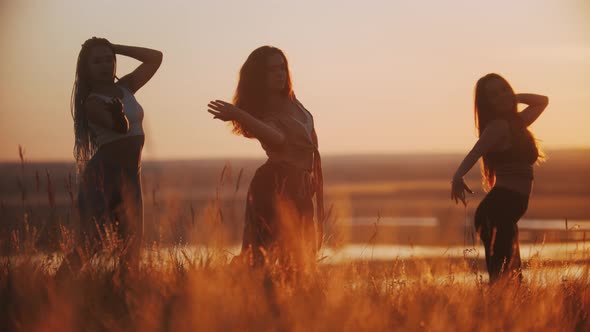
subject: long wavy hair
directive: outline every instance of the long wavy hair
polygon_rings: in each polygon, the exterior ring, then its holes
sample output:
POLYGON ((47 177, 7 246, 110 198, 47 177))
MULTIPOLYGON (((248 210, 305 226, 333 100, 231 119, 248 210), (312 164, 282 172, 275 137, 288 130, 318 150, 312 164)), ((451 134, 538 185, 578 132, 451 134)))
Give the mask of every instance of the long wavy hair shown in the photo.
MULTIPOLYGON (((508 122, 512 137, 516 138, 520 141, 512 143, 522 147, 524 151, 518 152, 526 153, 535 160, 541 155, 534 136, 525 125, 518 113, 516 97, 513 89, 507 81, 501 76, 495 73, 491 73, 484 76, 477 81, 474 94, 474 114, 475 126, 478 132, 478 136, 481 136, 487 125, 492 121, 498 119, 503 119, 508 122), (493 79, 501 80, 509 89, 513 98, 513 101, 510 112, 502 113, 496 112, 485 90, 488 82, 493 79)), ((481 164, 482 184, 487 191, 494 186, 496 179, 496 168, 497 164, 493 157, 489 155, 483 155, 481 164)))
MULTIPOLYGON (((268 113, 266 106, 266 100, 268 96, 267 79, 267 59, 274 54, 278 54, 283 58, 286 68, 286 83, 284 88, 281 92, 282 95, 292 100, 296 99, 292 87, 291 76, 287 59, 283 51, 278 48, 271 46, 262 46, 253 51, 242 66, 240 71, 238 84, 233 99, 233 104, 255 117, 259 119, 265 117, 268 113)), ((233 133, 250 138, 254 136, 249 132, 239 123, 235 121, 232 122, 233 128, 233 133)))
POLYGON ((84 103, 91 91, 91 81, 89 69, 89 58, 91 50, 97 46, 106 46, 113 50, 113 55, 116 66, 116 58, 112 45, 107 39, 94 37, 83 42, 77 61, 75 79, 72 90, 70 107, 74 123, 74 128, 75 140, 73 152, 77 165, 77 172, 82 172, 88 161, 98 148, 96 138, 89 129, 88 124, 87 114, 84 107, 84 103))

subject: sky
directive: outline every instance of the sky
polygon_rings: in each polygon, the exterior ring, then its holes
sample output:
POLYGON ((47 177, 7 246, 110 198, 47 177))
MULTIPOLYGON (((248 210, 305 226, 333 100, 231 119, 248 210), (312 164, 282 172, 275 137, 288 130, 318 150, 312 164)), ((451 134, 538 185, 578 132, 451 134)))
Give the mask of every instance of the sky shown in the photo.
MULTIPOLYGON (((478 78, 490 72, 502 74, 517 91, 549 95, 550 106, 531 128, 545 148, 590 148, 590 2, 584 0, 462 1, 331 1, 257 1, 158 1, 0 0, 0 161, 18 160, 18 145, 24 146, 27 159, 33 161, 73 161, 73 123, 70 111, 70 98, 77 56, 82 42, 93 36, 105 37, 114 43, 155 48, 165 53, 162 66, 151 81, 135 95, 145 110, 146 143, 143 159, 174 159, 262 157, 264 153, 258 142, 231 134, 230 128, 206 112, 208 100, 216 99, 231 100, 236 86, 239 69, 251 51, 262 45, 272 45, 283 49, 289 59, 296 96, 313 114, 320 141, 320 151, 325 155, 360 154, 468 152, 476 140, 473 118, 473 88, 478 78)), ((118 77, 123 76, 139 64, 136 60, 118 57, 118 77)))

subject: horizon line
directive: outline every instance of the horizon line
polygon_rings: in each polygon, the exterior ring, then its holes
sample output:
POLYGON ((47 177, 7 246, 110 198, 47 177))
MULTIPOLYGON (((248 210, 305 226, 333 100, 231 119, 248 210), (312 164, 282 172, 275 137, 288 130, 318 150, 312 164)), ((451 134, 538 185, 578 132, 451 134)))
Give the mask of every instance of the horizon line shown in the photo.
MULTIPOLYGON (((448 151, 433 152, 419 151, 399 151, 397 152, 362 152, 340 153, 330 153, 322 154, 322 159, 329 158, 366 157, 409 156, 448 156, 465 154, 468 152, 448 151)), ((264 160, 266 157, 246 156, 196 156, 185 158, 174 157, 154 158, 144 158, 141 162, 178 162, 201 161, 230 160, 264 160)), ((544 148, 544 151, 551 152, 577 152, 590 151, 590 146, 572 146, 570 147, 544 148)), ((65 163, 74 162, 74 159, 27 159, 25 155, 25 163, 65 163)), ((22 162, 18 157, 13 159, 0 159, 0 164, 18 164, 22 162)))

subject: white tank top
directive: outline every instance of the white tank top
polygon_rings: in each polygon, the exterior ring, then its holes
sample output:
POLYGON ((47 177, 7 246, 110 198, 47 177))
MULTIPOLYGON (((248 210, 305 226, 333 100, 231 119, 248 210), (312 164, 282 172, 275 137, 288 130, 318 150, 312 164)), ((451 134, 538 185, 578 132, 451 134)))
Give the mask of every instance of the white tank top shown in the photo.
MULTIPOLYGON (((132 93, 126 88, 126 87, 118 85, 123 92, 123 97, 121 101, 123 105, 123 110, 129 121, 129 132, 126 134, 121 134, 112 130, 111 128, 105 128, 89 121, 89 128, 96 137, 99 147, 107 143, 113 142, 127 137, 144 135, 143 127, 142 124, 144 116, 144 112, 142 107, 137 101, 132 93)), ((95 93, 91 93, 89 96, 95 96, 107 102, 113 101, 113 97, 103 95, 95 93)))

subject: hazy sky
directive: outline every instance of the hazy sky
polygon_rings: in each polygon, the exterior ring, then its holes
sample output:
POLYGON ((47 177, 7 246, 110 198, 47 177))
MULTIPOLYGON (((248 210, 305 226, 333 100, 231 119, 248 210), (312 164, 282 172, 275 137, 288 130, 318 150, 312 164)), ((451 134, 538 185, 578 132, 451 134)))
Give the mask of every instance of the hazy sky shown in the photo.
MULTIPOLYGON (((546 94, 551 98, 549 108, 531 128, 548 148, 590 146, 590 6, 587 0, 467 1, 301 1, 84 1, 0 0, 0 160, 18 159, 17 146, 24 145, 28 160, 72 160, 73 126, 69 105, 77 55, 84 40, 93 36, 105 37, 115 43, 145 46, 164 51, 164 61, 158 73, 136 96, 145 109, 146 146, 144 156, 149 159, 264 156, 258 142, 233 135, 225 124, 212 120, 205 107, 210 99, 232 99, 238 72, 250 51, 268 43, 283 49, 290 61, 296 95, 314 115, 322 153, 327 154, 413 152, 467 152, 475 141, 473 121, 473 87, 478 78, 489 72, 496 72, 506 77, 516 91, 546 94)), ((119 57, 118 76, 133 69, 137 62, 119 57)))

